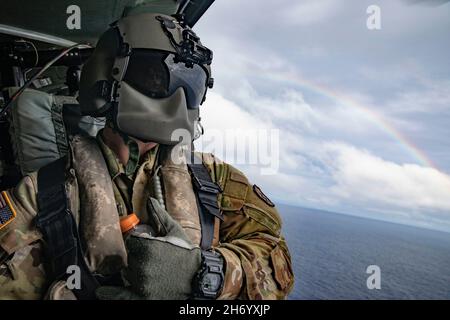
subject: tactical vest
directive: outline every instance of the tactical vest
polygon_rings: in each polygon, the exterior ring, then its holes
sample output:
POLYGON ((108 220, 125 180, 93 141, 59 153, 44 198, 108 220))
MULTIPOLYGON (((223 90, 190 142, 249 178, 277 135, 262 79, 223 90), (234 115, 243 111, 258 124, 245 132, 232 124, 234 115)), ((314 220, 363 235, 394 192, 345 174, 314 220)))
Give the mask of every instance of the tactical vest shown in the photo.
MULTIPOLYGON (((103 127, 104 123, 93 118, 80 116, 77 100, 73 97, 58 96, 35 90, 27 89, 13 104, 8 124, 12 159, 8 162, 0 160, 0 184, 4 190, 17 184, 20 178, 38 170, 38 202, 39 212, 36 223, 48 245, 46 249, 53 280, 65 278, 67 265, 79 265, 83 273, 83 285, 90 293, 79 293, 81 298, 92 298, 92 289, 97 283, 96 278, 90 275, 110 275, 116 273, 126 265, 126 252, 119 226, 119 216, 113 192, 113 184, 101 152, 93 136, 103 127), (66 215, 69 210, 73 215, 66 215)), ((185 160, 176 165, 169 157, 170 150, 165 150, 166 154, 161 157, 163 161, 156 175, 147 179, 147 185, 141 185, 136 192, 154 196, 153 188, 148 185, 153 180, 161 180, 162 188, 161 193, 165 195, 167 211, 179 222, 193 242, 205 249, 211 247, 218 239, 219 221, 221 217, 217 202, 218 186, 212 182, 208 172, 201 162, 187 166, 185 160)), ((57 282, 50 291, 54 297, 58 296, 65 287, 57 282)), ((145 208, 138 208, 137 213, 145 212, 145 208)), ((141 221, 145 222, 147 217, 141 216, 141 221)))
MULTIPOLYGON (((72 139, 70 165, 66 167, 67 158, 63 158, 40 169, 38 175, 38 203, 39 211, 36 222, 47 244, 46 253, 51 262, 51 277, 56 281, 50 290, 56 298, 60 293, 55 287, 65 290, 60 281, 65 279, 67 266, 78 265, 81 271, 81 289, 72 290, 78 299, 92 299, 95 289, 101 281, 107 281, 127 265, 126 252, 119 226, 119 215, 113 190, 113 184, 103 156, 95 139, 78 136, 72 139), (72 198, 67 193, 65 173, 67 169, 76 178, 80 202, 78 223, 72 214, 66 214, 73 210, 66 200, 72 198)), ((162 153, 159 171, 164 186, 165 204, 172 217, 179 222, 194 243, 200 245, 202 249, 209 249, 218 242, 219 221, 222 217, 219 208, 217 197, 221 188, 213 182, 207 169, 199 159, 192 164, 186 165, 186 161, 174 161, 168 154, 174 154, 172 149, 162 153)), ((146 199, 155 194, 151 187, 155 174, 147 173, 151 176, 136 183, 138 195, 146 199)), ((148 219, 145 208, 134 208, 141 221, 145 223, 148 219)), ((145 177, 146 173, 138 173, 137 177, 145 177)), ((145 170, 143 165, 140 170, 145 170)))

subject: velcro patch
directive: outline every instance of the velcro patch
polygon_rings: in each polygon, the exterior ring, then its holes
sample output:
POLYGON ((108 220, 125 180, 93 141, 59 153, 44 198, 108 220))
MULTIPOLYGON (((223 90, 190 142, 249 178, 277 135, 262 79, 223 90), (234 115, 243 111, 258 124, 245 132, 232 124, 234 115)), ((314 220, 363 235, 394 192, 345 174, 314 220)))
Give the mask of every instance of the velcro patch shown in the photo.
POLYGON ((11 201, 10 201, 9 197, 5 191, 4 191, 0 193, 0 230, 14 220, 16 216, 16 212, 12 205, 11 201))
POLYGON ((275 207, 275 205, 262 191, 257 185, 253 185, 253 189, 257 196, 264 201, 267 205, 271 207, 275 207))

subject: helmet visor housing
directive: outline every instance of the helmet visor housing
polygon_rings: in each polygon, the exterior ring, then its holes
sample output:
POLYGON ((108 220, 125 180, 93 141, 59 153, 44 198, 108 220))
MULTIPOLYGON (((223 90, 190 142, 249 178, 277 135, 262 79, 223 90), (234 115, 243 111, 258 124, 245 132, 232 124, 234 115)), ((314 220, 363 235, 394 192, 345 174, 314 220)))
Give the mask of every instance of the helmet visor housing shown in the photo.
POLYGON ((202 66, 195 64, 189 68, 184 62, 177 62, 176 55, 172 53, 157 50, 141 49, 133 49, 131 53, 127 68, 123 80, 136 90, 149 97, 156 99, 166 98, 172 96, 177 89, 184 88, 188 109, 195 109, 199 107, 203 100, 207 89, 208 73, 202 66))

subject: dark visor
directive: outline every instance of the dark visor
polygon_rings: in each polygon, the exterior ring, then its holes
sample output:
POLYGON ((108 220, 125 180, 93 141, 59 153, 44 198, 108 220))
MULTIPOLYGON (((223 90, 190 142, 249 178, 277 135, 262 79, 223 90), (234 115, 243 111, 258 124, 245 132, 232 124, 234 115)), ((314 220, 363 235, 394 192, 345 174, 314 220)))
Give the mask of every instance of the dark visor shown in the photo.
POLYGON ((159 51, 140 49, 134 49, 131 54, 126 73, 123 80, 135 89, 143 94, 152 98, 166 98, 170 96, 180 87, 184 89, 187 100, 188 108, 193 109, 198 108, 202 102, 207 88, 207 73, 201 66, 195 65, 191 68, 186 67, 185 63, 178 63, 174 62, 175 54, 159 51))

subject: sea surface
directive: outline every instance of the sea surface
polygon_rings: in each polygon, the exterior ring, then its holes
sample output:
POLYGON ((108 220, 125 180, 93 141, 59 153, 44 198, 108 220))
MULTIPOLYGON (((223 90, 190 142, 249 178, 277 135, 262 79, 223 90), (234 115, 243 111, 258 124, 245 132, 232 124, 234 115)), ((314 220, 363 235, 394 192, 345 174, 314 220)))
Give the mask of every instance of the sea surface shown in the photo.
POLYGON ((446 233, 391 223, 309 209, 280 205, 278 207, 284 222, 283 228, 291 253, 296 282, 289 299, 450 299, 450 234, 446 233), (367 279, 371 274, 366 274, 366 268, 371 265, 379 266, 381 289, 367 289, 367 279))

